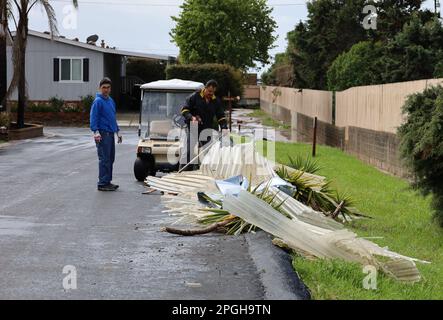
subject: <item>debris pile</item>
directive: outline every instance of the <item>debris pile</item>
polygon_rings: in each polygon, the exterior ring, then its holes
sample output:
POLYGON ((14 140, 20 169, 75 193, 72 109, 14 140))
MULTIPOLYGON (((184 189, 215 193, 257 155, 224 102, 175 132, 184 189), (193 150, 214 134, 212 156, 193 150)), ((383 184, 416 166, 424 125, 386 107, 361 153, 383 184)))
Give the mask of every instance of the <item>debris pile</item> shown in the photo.
POLYGON ((328 184, 324 177, 272 163, 255 151, 255 144, 251 142, 230 147, 212 146, 203 160, 199 171, 170 174, 160 178, 148 177, 146 183, 151 189, 163 192, 162 202, 167 209, 165 213, 181 217, 176 223, 204 224, 209 226, 203 229, 185 230, 165 228, 170 233, 186 236, 196 235, 222 230, 227 233, 236 235, 260 229, 276 237, 274 243, 282 247, 289 248, 302 256, 321 259, 339 259, 373 266, 399 281, 418 282, 421 278, 415 262, 428 263, 398 254, 362 238, 345 228, 344 223, 353 218, 366 217, 350 206, 346 198, 342 201, 332 198, 328 191, 328 184))

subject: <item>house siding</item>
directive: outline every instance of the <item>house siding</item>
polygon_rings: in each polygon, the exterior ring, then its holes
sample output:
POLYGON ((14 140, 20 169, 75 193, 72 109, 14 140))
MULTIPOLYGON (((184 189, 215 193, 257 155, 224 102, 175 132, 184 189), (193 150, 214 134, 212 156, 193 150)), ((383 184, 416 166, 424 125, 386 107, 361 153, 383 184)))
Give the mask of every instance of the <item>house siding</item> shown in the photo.
MULTIPOLYGON (((46 101, 55 96, 62 98, 66 101, 79 101, 81 96, 94 95, 97 90, 99 81, 103 78, 104 70, 104 54, 102 53, 54 41, 51 41, 29 35, 26 56, 26 74, 28 98, 32 101, 46 101), (69 83, 55 82, 53 76, 53 59, 57 57, 65 57, 78 57, 89 58, 89 82, 77 83, 69 83)), ((8 84, 12 79, 12 50, 9 46, 8 51, 8 84)), ((10 98, 12 100, 18 100, 16 91, 10 98)))

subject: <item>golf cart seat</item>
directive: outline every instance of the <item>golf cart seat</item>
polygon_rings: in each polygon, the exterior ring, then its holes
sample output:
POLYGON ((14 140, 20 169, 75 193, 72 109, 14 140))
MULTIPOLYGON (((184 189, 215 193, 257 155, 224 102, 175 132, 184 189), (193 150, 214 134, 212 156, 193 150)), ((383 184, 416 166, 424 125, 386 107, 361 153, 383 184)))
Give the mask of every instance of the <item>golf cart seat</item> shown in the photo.
POLYGON ((151 135, 156 136, 166 137, 173 128, 174 130, 173 122, 170 120, 163 120, 161 121, 152 121, 150 131, 151 131, 151 135))

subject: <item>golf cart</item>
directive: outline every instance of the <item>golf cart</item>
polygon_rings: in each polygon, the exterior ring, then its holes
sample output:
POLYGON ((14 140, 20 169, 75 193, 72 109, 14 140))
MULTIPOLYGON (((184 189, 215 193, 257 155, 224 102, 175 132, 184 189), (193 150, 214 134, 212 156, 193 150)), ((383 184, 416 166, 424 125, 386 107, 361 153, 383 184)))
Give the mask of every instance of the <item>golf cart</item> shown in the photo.
POLYGON ((134 165, 134 172, 135 176, 138 181, 144 181, 149 175, 155 176, 158 171, 163 172, 170 172, 177 171, 179 166, 180 148, 180 133, 185 127, 185 123, 181 114, 181 110, 187 97, 194 92, 203 88, 203 83, 175 79, 169 80, 152 82, 141 86, 141 100, 139 134, 140 138, 137 150, 137 158, 134 165), (168 156, 172 151, 178 161, 172 161, 168 156))

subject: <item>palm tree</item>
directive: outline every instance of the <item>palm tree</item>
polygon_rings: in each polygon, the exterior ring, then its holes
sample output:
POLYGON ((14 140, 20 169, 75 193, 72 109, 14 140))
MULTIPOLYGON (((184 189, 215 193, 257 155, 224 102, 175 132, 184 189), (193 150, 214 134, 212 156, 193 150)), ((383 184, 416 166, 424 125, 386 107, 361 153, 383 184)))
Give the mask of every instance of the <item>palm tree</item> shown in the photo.
MULTIPOLYGON (((18 90, 17 128, 24 128, 24 117, 26 102, 26 78, 25 73, 26 69, 25 62, 27 42, 28 32, 29 12, 37 5, 41 5, 45 11, 48 19, 49 28, 51 33, 51 37, 58 34, 57 22, 54 9, 49 2, 49 0, 13 0, 17 16, 16 18, 11 11, 11 17, 13 18, 16 28, 16 35, 13 44, 13 69, 14 69, 12 82, 8 91, 8 95, 17 88, 18 90)), ((72 0, 73 4, 77 9, 78 5, 78 0, 72 0)))
POLYGON ((4 111, 6 94, 7 88, 7 36, 8 29, 7 18, 7 14, 8 0, 0 0, 0 105, 4 107, 0 111, 4 111))

